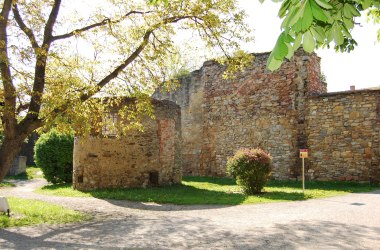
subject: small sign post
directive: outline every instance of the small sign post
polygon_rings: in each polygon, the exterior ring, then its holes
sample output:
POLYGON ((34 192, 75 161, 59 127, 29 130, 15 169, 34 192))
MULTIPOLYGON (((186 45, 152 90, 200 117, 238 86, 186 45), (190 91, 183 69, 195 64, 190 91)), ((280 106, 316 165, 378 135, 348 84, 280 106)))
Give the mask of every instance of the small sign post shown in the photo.
POLYGON ((302 182, 303 192, 305 192, 305 178, 304 163, 304 159, 307 158, 308 158, 308 149, 300 149, 300 157, 302 160, 302 182))

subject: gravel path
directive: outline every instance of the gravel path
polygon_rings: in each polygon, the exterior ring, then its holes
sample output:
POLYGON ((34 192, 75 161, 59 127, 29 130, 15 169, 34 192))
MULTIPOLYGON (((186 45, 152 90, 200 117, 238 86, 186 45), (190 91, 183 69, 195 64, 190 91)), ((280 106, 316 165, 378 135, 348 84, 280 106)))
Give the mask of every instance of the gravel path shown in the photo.
POLYGON ((277 203, 254 205, 226 206, 183 206, 96 199, 92 198, 77 198, 46 196, 33 193, 32 190, 44 184, 42 179, 18 183, 16 188, 0 189, 0 195, 21 197, 41 200, 93 214, 96 218, 92 221, 67 225, 43 225, 30 227, 12 228, 0 231, 0 249, 119 249, 123 248, 156 249, 315 249, 380 249, 380 191, 307 201, 277 203))

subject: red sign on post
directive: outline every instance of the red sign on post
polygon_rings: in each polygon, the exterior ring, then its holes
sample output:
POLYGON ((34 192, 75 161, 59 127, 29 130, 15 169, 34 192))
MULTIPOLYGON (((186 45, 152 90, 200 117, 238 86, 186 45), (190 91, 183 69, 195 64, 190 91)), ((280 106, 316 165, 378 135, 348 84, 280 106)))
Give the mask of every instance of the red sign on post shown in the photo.
POLYGON ((308 158, 308 149, 300 149, 300 158, 308 158))

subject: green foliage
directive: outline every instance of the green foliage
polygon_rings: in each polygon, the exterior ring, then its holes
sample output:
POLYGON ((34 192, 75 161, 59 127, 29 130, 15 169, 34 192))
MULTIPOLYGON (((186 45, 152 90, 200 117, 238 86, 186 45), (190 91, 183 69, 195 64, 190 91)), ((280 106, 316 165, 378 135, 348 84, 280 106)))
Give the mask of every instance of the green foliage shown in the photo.
MULTIPOLYGON (((374 24, 380 24, 380 9, 378 8, 372 8, 368 13, 369 20, 372 20, 374 24)), ((377 40, 380 41, 380 28, 377 32, 377 40)))
POLYGON ((35 153, 34 158, 36 163, 38 167, 40 167, 46 180, 53 183, 72 183, 73 161, 73 154, 74 138, 72 134, 65 134, 59 133, 54 129, 49 132, 40 136, 35 145, 34 150, 35 153))
POLYGON ((258 148, 254 149, 241 149, 236 152, 234 156, 228 159, 227 166, 227 172, 232 176, 243 189, 244 193, 249 194, 253 194, 260 193, 268 181, 271 171, 271 156, 266 152, 261 149, 258 148))
POLYGON ((227 205, 250 204, 303 200, 328 197, 356 192, 368 192, 379 188, 379 186, 369 186, 371 184, 346 182, 319 182, 315 181, 306 183, 307 188, 304 194, 302 191, 302 183, 298 181, 270 181, 265 188, 266 192, 258 195, 246 195, 242 193, 241 188, 237 185, 233 179, 227 178, 205 177, 184 177, 181 185, 176 185, 164 187, 137 188, 125 189, 103 189, 83 192, 73 189, 71 185, 65 184, 49 185, 41 188, 36 192, 46 195, 73 197, 95 197, 101 199, 111 199, 147 202, 182 204, 223 204, 227 205))
POLYGON ((292 56, 295 50, 302 45, 304 50, 311 53, 317 48, 322 47, 328 47, 333 43, 336 50, 343 52, 349 52, 354 49, 357 44, 354 38, 352 37, 351 32, 355 24, 355 18, 361 16, 361 11, 370 9, 370 16, 375 21, 380 20, 376 14, 379 12, 380 5, 380 1, 376 0, 355 0, 351 1, 335 0, 283 0, 278 14, 283 20, 281 27, 282 31, 270 56, 267 63, 267 67, 271 70, 275 70, 281 66, 283 60, 292 56))
POLYGON ((15 187, 16 185, 14 183, 6 182, 0 182, 0 188, 9 187, 15 187))
POLYGON ((11 210, 11 217, 9 218, 8 216, 0 214, 0 228, 5 228, 10 227, 31 225, 44 223, 51 224, 58 224, 76 222, 90 219, 89 216, 79 212, 61 207, 61 206, 49 204, 45 202, 34 200, 23 199, 10 197, 8 199, 11 210))

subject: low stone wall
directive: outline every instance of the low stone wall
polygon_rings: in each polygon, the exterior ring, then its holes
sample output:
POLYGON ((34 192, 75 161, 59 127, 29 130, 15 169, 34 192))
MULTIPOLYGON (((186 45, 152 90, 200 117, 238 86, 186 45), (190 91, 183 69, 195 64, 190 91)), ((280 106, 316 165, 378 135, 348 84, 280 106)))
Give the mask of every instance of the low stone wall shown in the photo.
POLYGON ((119 138, 101 138, 97 137, 79 138, 75 138, 74 153, 74 165, 73 184, 74 188, 81 190, 86 190, 102 188, 133 187, 140 187, 166 185, 180 182, 182 174, 181 167, 181 156, 180 152, 181 136, 180 109, 176 104, 168 101, 155 101, 153 103, 156 117, 154 120, 148 117, 143 120, 144 132, 132 130, 125 135, 119 138))
POLYGON ((324 180, 348 180, 380 182, 380 146, 379 142, 380 138, 380 90, 365 90, 363 91, 357 91, 325 94, 314 97, 308 98, 308 110, 306 118, 306 127, 307 143, 310 150, 310 158, 306 161, 308 170, 308 174, 311 179, 324 180))

